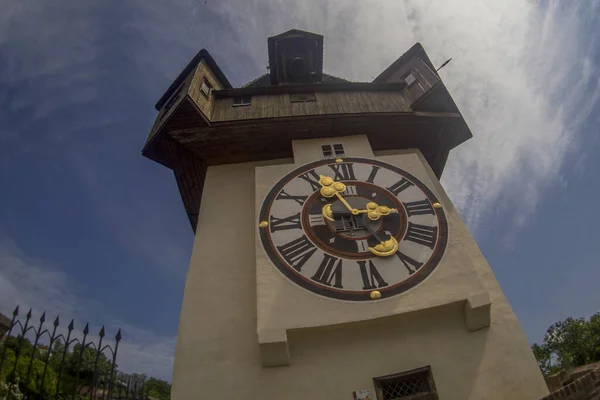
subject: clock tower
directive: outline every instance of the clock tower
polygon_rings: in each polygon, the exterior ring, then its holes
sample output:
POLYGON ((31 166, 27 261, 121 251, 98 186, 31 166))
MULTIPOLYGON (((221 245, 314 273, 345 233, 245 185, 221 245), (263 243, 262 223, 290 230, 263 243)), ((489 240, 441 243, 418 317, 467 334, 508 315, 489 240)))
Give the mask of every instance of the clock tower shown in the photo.
POLYGON ((371 82, 352 82, 323 73, 323 36, 293 29, 268 39, 269 72, 239 88, 233 88, 211 55, 204 48, 187 65, 156 104, 158 114, 142 154, 173 170, 195 238, 185 287, 174 364, 172 395, 173 400, 249 398, 306 399, 537 399, 547 394, 546 386, 523 331, 487 263, 439 181, 450 150, 472 137, 470 130, 420 43, 413 46, 371 82))

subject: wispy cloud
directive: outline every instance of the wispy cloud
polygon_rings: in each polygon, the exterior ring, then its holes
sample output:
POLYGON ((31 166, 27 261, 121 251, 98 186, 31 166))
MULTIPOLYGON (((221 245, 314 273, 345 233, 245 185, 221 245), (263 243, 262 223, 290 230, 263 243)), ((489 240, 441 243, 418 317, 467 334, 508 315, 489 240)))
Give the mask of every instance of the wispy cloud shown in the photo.
POLYGON ((75 316, 81 316, 86 307, 75 291, 76 284, 60 270, 46 262, 29 256, 24 252, 12 241, 5 237, 0 237, 0 311, 8 315, 12 312, 15 306, 20 305, 22 309, 47 309, 59 314, 75 316))
POLYGON ((294 27, 316 31, 325 35, 325 67, 330 73, 358 80, 370 80, 416 41, 422 42, 436 66, 451 57, 453 61, 440 72, 474 134, 474 138, 451 154, 443 181, 452 198, 472 227, 477 228, 497 212, 502 212, 505 219, 512 219, 514 228, 521 226, 535 210, 543 193, 549 186, 559 182, 566 158, 577 148, 582 125, 598 105, 600 85, 597 61, 598 34, 588 20, 598 9, 598 1, 567 3, 555 1, 528 1, 516 0, 500 2, 468 1, 401 1, 295 2, 291 3, 250 1, 246 2, 220 2, 215 6, 220 13, 239 33, 239 41, 255 55, 256 63, 264 65, 266 56, 265 36, 294 27))
MULTIPOLYGON (((0 43, 25 45, 25 51, 9 63, 3 78, 22 80, 51 74, 54 81, 68 82, 75 72, 85 73, 62 91, 80 96, 84 102, 92 102, 95 90, 84 85, 88 77, 98 91, 103 85, 92 78, 101 74, 105 55, 123 55, 128 83, 137 93, 156 98, 199 47, 206 47, 214 54, 233 82, 239 85, 265 71, 267 60, 266 37, 294 27, 325 34, 325 69, 331 74, 368 82, 416 41, 422 41, 436 66, 452 56, 453 62, 440 72, 475 135, 473 139, 451 154, 443 181, 465 218, 476 228, 495 212, 501 212, 519 227, 533 213, 544 190, 560 180, 566 157, 577 148, 581 125, 598 105, 600 90, 595 52, 599 35, 591 33, 588 18, 598 10, 598 1, 575 2, 510 0, 501 2, 467 1, 324 1, 309 0, 288 2, 269 0, 191 2, 182 0, 169 2, 139 1, 121 5, 113 14, 96 2, 89 0, 74 5, 64 1, 67 10, 56 19, 48 18, 48 6, 27 0, 0 19, 0 43), (104 18, 114 16, 115 42, 101 23, 92 23, 98 14, 104 18), (44 32, 39 41, 31 35, 31 31, 44 32), (60 16, 69 14, 69 21, 60 16)), ((34 120, 67 105, 48 91, 32 104, 34 120)), ((33 100, 16 97, 8 105, 18 109, 33 100)), ((0 136, 15 138, 14 131, 7 129, 0 136)))
MULTIPOLYGON (((174 217, 171 213, 158 212, 154 207, 148 207, 143 201, 136 204, 128 203, 126 199, 139 199, 136 195, 142 185, 125 182, 119 182, 114 177, 114 171, 106 168, 94 160, 78 152, 68 155, 76 175, 85 189, 93 211, 114 239, 116 243, 146 265, 161 269, 171 273, 175 276, 183 277, 188 263, 193 237, 188 230, 183 237, 164 237, 159 241, 156 237, 156 232, 161 232, 174 217), (116 192, 120 193, 119 197, 115 197, 116 192)), ((163 201, 168 204, 179 203, 177 188, 173 178, 172 183, 172 190, 167 193, 155 193, 153 199, 156 203, 163 201)), ((178 216, 181 220, 185 221, 185 215, 182 211, 178 216)))
POLYGON ((0 312, 9 316, 18 304, 22 316, 31 308, 34 313, 35 321, 43 311, 47 311, 49 320, 59 315, 64 329, 71 318, 76 320, 76 333, 80 336, 84 322, 89 322, 91 329, 90 339, 96 340, 101 324, 107 328, 107 342, 111 344, 118 329, 122 330, 123 338, 119 348, 117 363, 121 371, 143 373, 170 381, 175 341, 175 337, 158 335, 151 330, 140 328, 116 319, 113 312, 105 310, 101 303, 86 296, 84 291, 68 276, 55 266, 43 260, 29 256, 7 237, 0 237, 0 312))
MULTIPOLYGON (((72 164, 97 214, 119 244, 137 254, 141 260, 157 264, 185 266, 188 248, 180 238, 173 239, 160 228, 177 210, 158 215, 150 209, 123 201, 135 198, 131 193, 142 190, 139 181, 124 194, 122 186, 117 191, 113 170, 89 156, 106 136, 122 134, 103 155, 110 159, 125 144, 134 158, 139 150, 154 115, 152 104, 200 47, 209 49, 234 84, 240 85, 265 72, 267 61, 266 38, 293 27, 325 34, 325 70, 333 75, 368 82, 417 41, 422 42, 436 66, 451 57, 453 61, 440 72, 474 134, 474 138, 451 153, 442 182, 472 228, 478 229, 499 212, 517 228, 532 217, 545 191, 553 184, 566 184, 564 173, 570 155, 583 150, 575 169, 585 169, 585 150, 580 143, 582 125, 599 105, 598 34, 590 20, 600 9, 598 0, 575 2, 509 0, 492 2, 465 0, 362 0, 334 1, 306 0, 291 1, 273 0, 174 1, 141 0, 111 4, 98 0, 40 2, 35 0, 23 0, 4 7, 0 17, 0 85, 7 90, 0 91, 0 160, 6 163, 20 151, 45 150, 48 143, 71 140, 72 164)), ((0 306, 5 313, 16 303, 84 319, 93 315, 119 326, 118 317, 81 295, 78 286, 55 265, 30 257, 6 238, 0 240, 0 306)), ((140 372, 155 367, 157 375, 168 378, 172 353, 174 339, 128 326, 136 341, 124 340, 120 363, 140 372)), ((177 188, 169 175, 173 195, 177 188)))

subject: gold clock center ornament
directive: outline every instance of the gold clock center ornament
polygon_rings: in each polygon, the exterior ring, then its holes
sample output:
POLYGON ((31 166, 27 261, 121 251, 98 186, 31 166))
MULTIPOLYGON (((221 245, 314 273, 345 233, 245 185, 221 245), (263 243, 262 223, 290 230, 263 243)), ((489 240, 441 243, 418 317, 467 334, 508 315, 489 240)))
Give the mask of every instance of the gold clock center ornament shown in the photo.
POLYGON ((351 301, 376 300, 390 297, 418 284, 435 269, 446 247, 447 229, 445 214, 433 192, 422 182, 404 170, 379 161, 360 158, 322 160, 302 166, 282 178, 266 195, 259 213, 259 233, 262 245, 271 262, 284 276, 300 286, 320 295, 351 301))
MULTIPOLYGON (((354 208, 346 201, 342 195, 346 190, 346 185, 340 182, 335 182, 331 177, 320 175, 319 182, 322 186, 320 190, 321 195, 326 198, 330 198, 336 196, 349 211, 354 215, 366 213, 369 219, 373 221, 378 220, 381 216, 385 216, 398 211, 396 209, 384 206, 380 206, 376 203, 371 201, 366 204, 366 209, 360 209, 354 208)), ((389 239, 381 242, 373 247, 369 247, 369 251, 373 254, 379 256, 389 256, 394 254, 398 248, 398 242, 392 237, 389 239)), ((322 214, 324 218, 330 221, 335 221, 334 214, 331 209, 331 204, 326 204, 322 209, 322 214)))

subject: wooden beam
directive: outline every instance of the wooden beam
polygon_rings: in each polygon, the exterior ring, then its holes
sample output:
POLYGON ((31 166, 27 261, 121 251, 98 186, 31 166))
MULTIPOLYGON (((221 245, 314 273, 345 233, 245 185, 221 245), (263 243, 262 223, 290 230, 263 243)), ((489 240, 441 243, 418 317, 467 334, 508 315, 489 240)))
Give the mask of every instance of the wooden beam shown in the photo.
POLYGON ((382 83, 360 82, 350 82, 348 83, 338 84, 334 83, 327 84, 323 83, 313 84, 289 85, 267 86, 238 88, 234 89, 216 90, 213 93, 216 98, 276 94, 302 93, 313 92, 333 92, 356 91, 401 91, 406 86, 405 82, 382 83))
POLYGON ((194 233, 196 229, 201 201, 204 182, 206 175, 206 165, 199 156, 177 142, 171 138, 165 140, 171 159, 177 159, 178 163, 173 163, 173 170, 183 203, 194 233))

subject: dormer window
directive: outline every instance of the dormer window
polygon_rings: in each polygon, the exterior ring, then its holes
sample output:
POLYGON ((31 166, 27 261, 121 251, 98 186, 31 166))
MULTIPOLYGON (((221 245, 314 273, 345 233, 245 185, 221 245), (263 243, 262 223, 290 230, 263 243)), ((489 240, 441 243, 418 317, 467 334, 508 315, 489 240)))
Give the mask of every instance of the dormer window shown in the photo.
POLYGON ((290 94, 290 99, 291 103, 298 103, 313 102, 317 101, 314 93, 304 93, 302 94, 290 94))
POLYGON ((241 97, 234 97, 233 100, 233 107, 250 106, 252 97, 250 96, 243 96, 241 97))
POLYGON ((416 82, 416 79, 412 73, 411 71, 408 75, 405 76, 404 80, 407 86, 409 86, 415 82, 416 82))
POLYGON ((172 107, 179 99, 183 93, 182 89, 183 85, 180 85, 178 89, 176 91, 167 102, 164 106, 163 109, 160 119, 161 120, 166 116, 168 112, 172 107))
POLYGON ((201 87, 201 91, 204 96, 208 99, 210 97, 210 93, 213 88, 206 78, 204 78, 201 87))

